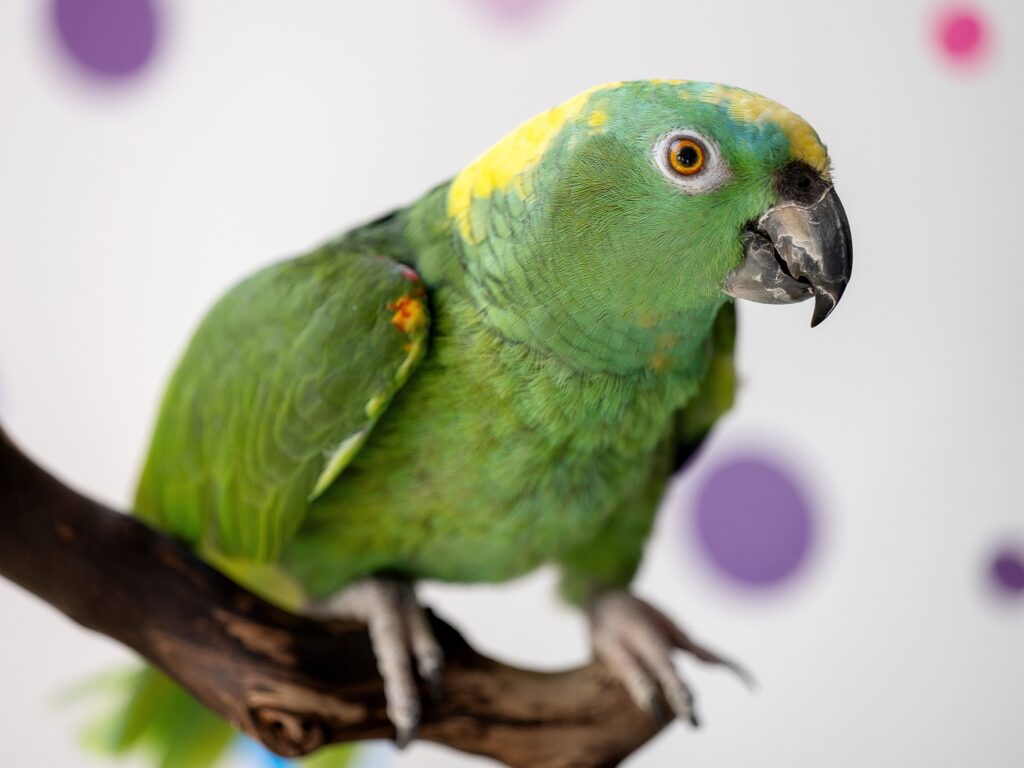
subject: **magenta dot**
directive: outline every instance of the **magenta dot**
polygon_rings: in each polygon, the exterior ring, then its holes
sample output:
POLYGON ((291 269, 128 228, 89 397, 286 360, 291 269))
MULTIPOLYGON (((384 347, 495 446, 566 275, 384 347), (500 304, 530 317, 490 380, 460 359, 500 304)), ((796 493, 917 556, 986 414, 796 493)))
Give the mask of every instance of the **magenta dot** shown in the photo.
POLYGON ((121 78, 137 73, 151 59, 157 40, 158 17, 152 0, 54 0, 52 18, 59 41, 75 63, 90 73, 105 78, 121 78))
POLYGON ((731 459, 717 467, 705 480, 698 491, 694 522, 698 540, 711 561, 722 574, 743 586, 766 587, 777 585, 794 575, 808 555, 813 533, 813 521, 806 496, 790 473, 768 458, 747 456, 731 459))
POLYGON ((993 583, 998 590, 1007 594, 1024 594, 1024 553, 1006 549, 996 553, 990 564, 990 575, 993 583))
POLYGON ((968 7, 952 7, 940 13, 936 28, 939 47, 948 60, 957 63, 968 63, 976 61, 982 56, 987 46, 987 29, 983 16, 975 9, 968 7))

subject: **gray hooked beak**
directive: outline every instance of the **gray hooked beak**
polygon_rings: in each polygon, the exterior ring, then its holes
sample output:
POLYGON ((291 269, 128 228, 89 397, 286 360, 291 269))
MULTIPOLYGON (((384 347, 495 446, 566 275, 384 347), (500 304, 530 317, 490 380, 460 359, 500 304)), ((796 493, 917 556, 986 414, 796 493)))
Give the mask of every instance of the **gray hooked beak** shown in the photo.
POLYGON ((742 233, 745 260, 726 276, 723 291, 731 296, 771 304, 800 302, 814 295, 815 303, 811 326, 817 326, 832 312, 842 296, 850 279, 852 267, 852 243, 848 220, 835 190, 809 167, 796 162, 782 171, 779 181, 779 202, 746 227, 742 233))

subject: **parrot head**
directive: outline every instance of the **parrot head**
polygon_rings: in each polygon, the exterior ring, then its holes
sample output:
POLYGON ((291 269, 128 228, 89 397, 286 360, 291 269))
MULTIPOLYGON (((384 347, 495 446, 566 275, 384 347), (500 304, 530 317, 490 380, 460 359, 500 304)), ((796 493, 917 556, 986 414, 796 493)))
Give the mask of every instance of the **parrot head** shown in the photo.
POLYGON ((732 297, 768 303, 791 303, 814 297, 813 326, 823 321, 837 305, 851 276, 851 237, 846 215, 832 184, 828 153, 809 123, 772 100, 737 88, 689 81, 636 81, 610 84, 591 89, 523 124, 459 173, 447 189, 447 214, 458 236, 464 282, 492 323, 507 335, 573 351, 574 359, 606 367, 659 359, 701 335, 720 305, 732 297))

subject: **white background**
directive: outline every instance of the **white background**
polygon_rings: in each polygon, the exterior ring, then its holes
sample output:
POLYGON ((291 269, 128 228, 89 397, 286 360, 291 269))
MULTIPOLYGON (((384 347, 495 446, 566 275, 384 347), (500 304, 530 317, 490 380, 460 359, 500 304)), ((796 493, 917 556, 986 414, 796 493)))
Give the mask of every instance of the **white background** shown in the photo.
MULTIPOLYGON (((75 487, 117 506, 128 504, 164 379, 204 308, 235 279, 405 201, 445 178, 521 120, 593 84, 617 79, 676 77, 727 82, 768 94, 807 117, 829 145, 856 242, 855 278, 840 308, 820 329, 808 330, 810 307, 743 307, 739 363, 744 375, 743 395, 701 465, 751 442, 778 452, 810 478, 824 532, 812 562, 797 584, 759 599, 726 588, 710 575, 682 523, 694 480, 679 482, 665 507, 637 587, 700 636, 731 651, 755 670, 762 687, 752 695, 721 673, 691 668, 706 725, 698 734, 676 725, 630 761, 635 766, 966 766, 1024 766, 1024 600, 999 600, 987 586, 986 563, 1000 542, 1023 540, 1020 382, 1024 359, 1018 306, 1024 286, 1022 238, 1024 7, 1013 1, 984 3, 997 45, 986 67, 960 72, 943 62, 930 40, 931 3, 711 2, 555 2, 514 23, 469 0, 417 2, 168 2, 159 54, 142 76, 117 88, 83 79, 56 52, 43 1, 4 0, 0 19, 0 420, 22 446, 75 487)), ((75 748, 73 717, 53 706, 56 693, 76 680, 126 660, 129 655, 7 583, 0 582, 0 758, 4 765, 92 766, 75 748)), ((586 659, 581 619, 554 601, 550 573, 499 588, 429 588, 425 596, 484 650, 519 663, 554 668, 586 659)), ((481 762, 417 743, 397 763, 404 766, 469 766, 481 762)))

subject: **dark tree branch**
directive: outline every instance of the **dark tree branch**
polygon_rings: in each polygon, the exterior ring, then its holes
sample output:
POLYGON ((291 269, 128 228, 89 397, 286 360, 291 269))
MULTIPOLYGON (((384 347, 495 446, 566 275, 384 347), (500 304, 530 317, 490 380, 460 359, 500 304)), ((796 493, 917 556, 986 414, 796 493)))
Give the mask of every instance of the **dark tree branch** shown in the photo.
MULTIPOLYGON (((0 432, 0 573, 61 610, 79 624, 118 640, 164 670, 209 707, 277 753, 288 756, 303 755, 328 744, 394 736, 386 716, 383 689, 364 627, 350 622, 316 620, 285 613, 244 590, 177 543, 131 517, 119 514, 70 490, 30 461, 0 432)), ((561 673, 539 673, 508 666, 476 653, 452 627, 435 618, 434 628, 446 654, 445 691, 439 701, 426 703, 418 737, 496 759, 514 768, 594 768, 616 765, 658 733, 658 725, 633 705, 624 690, 599 663, 561 673)))

